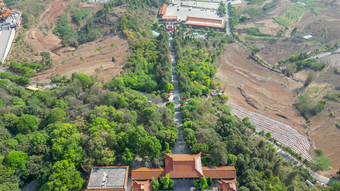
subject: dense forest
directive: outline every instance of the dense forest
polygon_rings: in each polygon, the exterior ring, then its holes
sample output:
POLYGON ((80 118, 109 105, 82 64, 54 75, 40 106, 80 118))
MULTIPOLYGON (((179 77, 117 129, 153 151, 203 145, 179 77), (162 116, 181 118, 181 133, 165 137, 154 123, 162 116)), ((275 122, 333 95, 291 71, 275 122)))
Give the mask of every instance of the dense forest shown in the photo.
MULTIPOLYGON (((58 88, 34 91, 26 90, 23 85, 29 84, 29 78, 36 73, 51 66, 49 54, 43 52, 41 62, 20 64, 12 62, 9 66, 21 77, 7 73, 0 73, 0 190, 19 190, 33 180, 38 180, 37 188, 42 191, 49 190, 78 190, 85 187, 85 181, 89 177, 83 170, 89 170, 92 166, 131 165, 138 158, 143 166, 151 166, 158 167, 164 165, 162 161, 164 152, 169 153, 177 138, 178 131, 174 122, 174 104, 170 101, 164 107, 159 107, 145 96, 145 92, 157 96, 162 96, 173 89, 171 82, 171 65, 169 55, 169 36, 162 27, 158 37, 153 37, 148 26, 143 24, 134 14, 146 8, 159 7, 163 1, 155 0, 116 0, 107 4, 93 17, 91 22, 98 22, 93 18, 102 18, 103 13, 119 5, 128 4, 130 10, 123 15, 117 26, 129 41, 131 53, 128 58, 122 75, 104 84, 95 77, 90 77, 81 73, 75 73, 69 78, 60 78, 58 88)), ((217 39, 197 40, 186 37, 184 29, 175 34, 174 42, 177 56, 180 89, 183 95, 192 98, 187 104, 183 103, 182 107, 184 135, 185 140, 192 153, 202 152, 202 163, 209 166, 230 165, 236 166, 240 191, 273 190, 310 190, 304 182, 307 178, 312 181, 307 169, 293 167, 291 163, 283 161, 271 144, 266 146, 265 141, 252 138, 248 133, 243 123, 238 121, 230 112, 230 108, 223 104, 229 99, 224 95, 207 101, 198 97, 206 93, 219 86, 214 80, 218 65, 218 56, 222 53, 224 45, 229 41, 227 37, 217 39)), ((75 35, 71 42, 86 42, 84 36, 97 33, 82 29, 79 33, 59 30, 55 32, 75 35)), ((165 186, 164 181, 170 179, 166 177, 155 180, 154 186, 159 179, 158 188, 168 188, 173 186, 173 182, 169 180, 171 186, 165 186)), ((77 13, 76 22, 87 13, 77 13)), ((336 183, 330 190, 337 191, 340 186, 336 183)), ((66 20, 61 26, 68 25, 66 20)))

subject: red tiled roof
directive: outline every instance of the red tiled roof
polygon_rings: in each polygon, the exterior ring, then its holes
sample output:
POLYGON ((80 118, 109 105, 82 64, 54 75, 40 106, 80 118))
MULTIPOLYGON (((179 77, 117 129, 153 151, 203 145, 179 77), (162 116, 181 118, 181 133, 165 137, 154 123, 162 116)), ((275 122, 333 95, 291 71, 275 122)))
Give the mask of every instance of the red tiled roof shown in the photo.
POLYGON ((168 5, 166 4, 164 4, 160 7, 159 14, 161 16, 165 15, 168 5))
POLYGON ((150 180, 144 181, 140 181, 132 180, 131 191, 151 191, 151 184, 150 180))
POLYGON ((153 178, 158 178, 160 176, 164 176, 164 169, 162 168, 151 168, 141 167, 143 168, 139 168, 132 170, 131 179, 134 180, 149 180, 153 178))
POLYGON ((204 167, 202 168, 204 176, 206 177, 210 177, 214 179, 236 179, 236 171, 235 167, 231 166, 224 166, 222 167, 211 168, 209 167, 204 167))
POLYGON ((162 16, 162 20, 176 20, 177 22, 178 17, 176 16, 162 16))
POLYGON ((232 179, 234 180, 218 180, 218 183, 219 191, 237 191, 237 186, 236 179, 232 179))
POLYGON ((201 153, 195 155, 183 154, 165 154, 165 175, 169 174, 171 178, 199 178, 204 176, 203 174, 201 162, 201 153))
POLYGON ((185 23, 187 25, 201 26, 206 27, 218 28, 222 28, 222 30, 225 26, 225 20, 223 19, 219 19, 209 18, 201 17, 187 16, 185 23))

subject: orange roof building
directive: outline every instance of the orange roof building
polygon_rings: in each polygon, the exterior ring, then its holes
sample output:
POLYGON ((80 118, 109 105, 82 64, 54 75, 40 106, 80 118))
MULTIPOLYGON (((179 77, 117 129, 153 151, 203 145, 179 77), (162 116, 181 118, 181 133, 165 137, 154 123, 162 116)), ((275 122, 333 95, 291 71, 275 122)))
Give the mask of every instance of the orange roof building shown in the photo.
POLYGON ((206 177, 210 177, 214 179, 236 179, 236 170, 234 166, 225 166, 221 167, 212 168, 208 167, 203 167, 203 173, 205 176, 206 177))
POLYGON ((13 11, 7 8, 5 3, 2 1, 4 0, 0 0, 0 20, 5 20, 12 12, 13 11))
POLYGON ((177 21, 178 19, 178 17, 176 16, 162 16, 162 20, 167 21, 177 21))
POLYGON ((132 180, 149 180, 154 178, 158 178, 160 176, 165 176, 165 172, 163 168, 150 168, 142 167, 140 168, 139 168, 132 170, 131 177, 132 180))
POLYGON ((220 180, 216 181, 218 182, 219 191, 237 191, 237 184, 236 179, 232 179, 234 180, 220 180))
POLYGON ((223 19, 208 18, 202 17, 187 16, 185 23, 187 26, 195 28, 203 28, 207 27, 215 29, 222 31, 225 29, 225 20, 223 19))
POLYGON ((202 169, 201 158, 201 153, 195 155, 183 154, 165 154, 165 175, 169 174, 171 178, 199 178, 204 177, 202 169))
POLYGON ((132 170, 131 177, 132 182, 131 185, 132 191, 147 191, 151 179, 154 179, 168 175, 172 178, 193 178, 210 177, 213 179, 218 179, 219 191, 237 191, 236 172, 235 167, 231 166, 225 166, 213 168, 207 167, 202 167, 201 158, 201 153, 197 154, 165 154, 165 168, 148 168, 144 167, 135 169, 132 170))
POLYGON ((131 191, 151 191, 152 189, 151 182, 150 180, 144 181, 140 181, 132 180, 131 191))
POLYGON ((163 4, 160 8, 158 15, 161 17, 163 17, 165 15, 168 5, 167 4, 163 4))

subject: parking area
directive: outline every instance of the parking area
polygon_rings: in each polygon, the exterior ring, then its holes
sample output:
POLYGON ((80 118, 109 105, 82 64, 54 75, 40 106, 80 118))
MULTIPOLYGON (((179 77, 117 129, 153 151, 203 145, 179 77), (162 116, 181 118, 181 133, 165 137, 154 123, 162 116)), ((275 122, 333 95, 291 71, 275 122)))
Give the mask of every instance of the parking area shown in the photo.
POLYGON ((213 9, 217 10, 219 6, 219 2, 205 2, 201 1, 203 2, 195 1, 186 1, 174 0, 173 3, 181 6, 196 7, 200 8, 213 9))
POLYGON ((177 16, 179 21, 185 21, 188 15, 189 16, 203 17, 214 18, 220 18, 218 14, 217 16, 217 10, 204 9, 200 8, 183 7, 175 5, 172 5, 168 6, 165 16, 177 16))

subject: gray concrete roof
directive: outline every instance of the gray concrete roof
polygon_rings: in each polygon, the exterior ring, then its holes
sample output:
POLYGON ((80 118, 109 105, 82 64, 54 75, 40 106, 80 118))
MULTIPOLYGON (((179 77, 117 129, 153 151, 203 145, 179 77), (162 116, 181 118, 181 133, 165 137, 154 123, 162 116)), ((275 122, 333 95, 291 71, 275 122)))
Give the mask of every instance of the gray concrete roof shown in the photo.
POLYGON ((91 172, 89 179, 89 183, 88 184, 87 189, 110 188, 124 188, 127 175, 128 171, 126 167, 94 167, 91 172))

